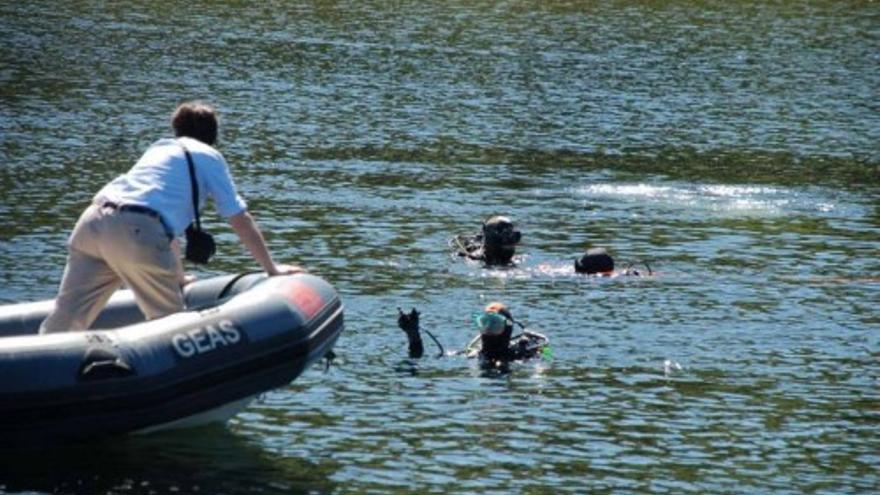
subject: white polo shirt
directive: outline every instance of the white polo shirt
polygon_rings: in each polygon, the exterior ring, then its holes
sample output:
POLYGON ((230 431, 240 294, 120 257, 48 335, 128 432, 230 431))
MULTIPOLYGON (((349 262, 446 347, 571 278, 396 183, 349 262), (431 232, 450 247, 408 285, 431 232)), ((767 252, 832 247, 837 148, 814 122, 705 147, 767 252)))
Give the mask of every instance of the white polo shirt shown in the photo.
POLYGON ((188 149, 192 157, 198 184, 200 212, 208 195, 212 198, 220 215, 227 218, 246 210, 247 204, 238 194, 227 164, 221 153, 209 145, 194 139, 184 137, 176 139, 161 139, 150 146, 129 172, 113 180, 97 193, 94 200, 97 204, 108 201, 121 205, 126 204, 145 206, 159 212, 166 226, 178 237, 195 218, 189 172, 182 144, 188 149))

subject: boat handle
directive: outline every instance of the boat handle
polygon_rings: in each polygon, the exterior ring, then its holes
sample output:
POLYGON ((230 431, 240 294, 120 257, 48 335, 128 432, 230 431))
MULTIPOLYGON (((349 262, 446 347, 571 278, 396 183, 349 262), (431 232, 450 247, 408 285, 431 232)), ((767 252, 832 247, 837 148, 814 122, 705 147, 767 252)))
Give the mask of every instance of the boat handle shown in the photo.
POLYGON ((135 371, 131 366, 115 354, 107 349, 90 349, 86 354, 84 361, 80 368, 78 375, 79 379, 83 381, 89 381, 113 378, 120 378, 134 375, 135 371))

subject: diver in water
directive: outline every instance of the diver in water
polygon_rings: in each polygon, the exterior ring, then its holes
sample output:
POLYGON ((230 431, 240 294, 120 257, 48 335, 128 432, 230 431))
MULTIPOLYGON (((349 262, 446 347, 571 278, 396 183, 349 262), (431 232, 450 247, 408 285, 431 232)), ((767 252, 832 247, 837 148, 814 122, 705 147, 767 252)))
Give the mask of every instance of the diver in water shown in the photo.
MULTIPOLYGON (((495 302, 488 305, 483 312, 475 317, 475 322, 480 333, 472 339, 465 349, 452 354, 464 354, 469 358, 479 358, 482 367, 504 369, 512 361, 522 361, 541 356, 549 356, 549 339, 542 334, 528 330, 523 324, 515 320, 506 305, 495 302), (513 335, 514 323, 523 329, 521 334, 513 335)), ((414 307, 410 313, 405 313, 398 307, 398 326, 406 333, 409 343, 409 358, 422 358, 424 348, 420 333, 419 318, 420 314, 414 307)), ((442 357, 445 353, 442 346, 433 334, 425 330, 437 345, 440 351, 437 357, 442 357)))
POLYGON ((516 230, 511 220, 505 216, 492 216, 483 223, 481 233, 472 236, 458 235, 451 242, 458 255, 472 259, 482 261, 488 266, 503 265, 511 264, 515 251, 516 245, 521 241, 521 232, 516 230))
POLYGON ((549 339, 544 335, 527 330, 524 325, 514 319, 508 307, 501 302, 493 302, 486 306, 485 311, 474 319, 480 334, 471 341, 466 350, 468 357, 478 357, 483 367, 502 368, 512 361, 526 360, 540 356, 544 350, 549 348, 549 339), (514 324, 519 325, 523 331, 520 335, 513 336, 514 324))
MULTIPOLYGON (((588 249, 586 253, 574 262, 575 272, 580 274, 601 276, 602 277, 611 277, 620 275, 631 276, 643 276, 643 274, 631 264, 620 271, 615 271, 615 264, 613 259, 604 248, 599 247, 588 249)), ((646 263, 644 263, 647 270, 647 275, 653 275, 650 266, 646 263)))

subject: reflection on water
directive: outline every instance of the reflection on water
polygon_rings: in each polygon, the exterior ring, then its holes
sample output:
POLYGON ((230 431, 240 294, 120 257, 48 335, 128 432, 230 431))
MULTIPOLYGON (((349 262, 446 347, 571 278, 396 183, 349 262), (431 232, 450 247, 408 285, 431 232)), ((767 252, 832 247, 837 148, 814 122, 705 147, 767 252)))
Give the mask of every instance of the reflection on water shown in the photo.
POLYGON ((131 437, 90 444, 74 445, 48 450, 33 449, 0 454, 4 474, 0 486, 0 492, 7 493, 37 492, 90 494, 95 493, 125 493, 144 494, 167 493, 203 493, 222 494, 251 493, 328 493, 334 491, 334 484, 328 478, 335 469, 332 462, 317 461, 301 458, 274 458, 256 443, 221 427, 143 437, 131 437), (259 480, 259 486, 254 486, 254 480, 259 480))
POLYGON ((663 180, 652 184, 591 184, 580 188, 576 192, 595 202, 614 200, 620 202, 639 203, 646 209, 659 210, 671 208, 686 210, 693 214, 706 210, 715 217, 748 217, 765 218, 798 214, 822 217, 827 213, 845 208, 844 215, 864 216, 868 209, 859 205, 850 204, 836 192, 814 188, 796 189, 763 186, 700 184, 681 184, 663 185, 663 180))
MULTIPOLYGON (((632 493, 874 493, 879 485, 877 431, 880 271, 880 180, 876 5, 862 2, 497 2, 226 2, 199 9, 177 2, 63 3, 35 0, 0 7, 0 105, 0 302, 53 297, 64 262, 64 241, 76 217, 100 186, 128 168, 152 140, 168 134, 168 113, 181 98, 202 97, 220 106, 222 149, 277 258, 305 265, 337 286, 346 307, 346 329, 331 370, 311 369, 290 386, 267 394, 223 429, 176 436, 129 439, 50 452, 4 452, 0 464, 0 491, 35 493, 411 493, 415 492, 632 493), (406 360, 406 338, 396 326, 397 307, 422 310, 422 323, 450 350, 462 349, 474 333, 471 314, 493 300, 506 301, 518 319, 552 338, 553 361, 515 365, 508 374, 485 374, 462 355, 406 360), (487 269, 454 256, 447 243, 454 234, 477 232, 483 219, 498 212, 511 216, 524 235, 514 267, 487 269), (656 277, 598 279, 573 274, 573 260, 593 245, 606 247, 620 265, 649 263, 656 277)), ((216 262, 194 270, 202 277, 254 268, 229 229, 210 208, 203 221, 220 243, 216 262)))

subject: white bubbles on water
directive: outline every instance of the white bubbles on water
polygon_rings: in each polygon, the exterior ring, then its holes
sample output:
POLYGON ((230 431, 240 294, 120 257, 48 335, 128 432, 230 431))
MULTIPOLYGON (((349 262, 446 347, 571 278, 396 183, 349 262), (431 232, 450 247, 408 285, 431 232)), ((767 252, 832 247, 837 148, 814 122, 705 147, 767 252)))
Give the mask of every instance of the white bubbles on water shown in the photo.
POLYGON ((684 369, 681 364, 675 361, 668 359, 666 359, 663 364, 664 376, 668 379, 673 373, 681 371, 684 369))

